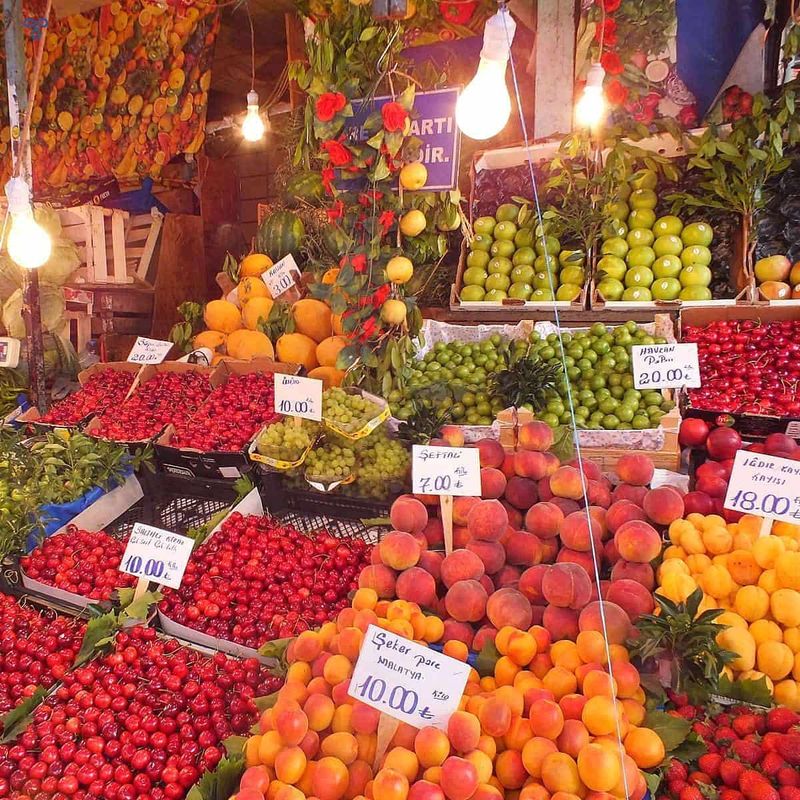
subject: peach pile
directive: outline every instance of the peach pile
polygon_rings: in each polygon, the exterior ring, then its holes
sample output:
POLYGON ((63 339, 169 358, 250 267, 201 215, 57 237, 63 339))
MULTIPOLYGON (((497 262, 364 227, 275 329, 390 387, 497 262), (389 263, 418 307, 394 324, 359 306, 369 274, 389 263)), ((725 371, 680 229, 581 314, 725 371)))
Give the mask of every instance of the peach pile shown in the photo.
MULTIPOLYGON (((638 616, 653 610, 654 573, 649 563, 661 553, 661 538, 654 525, 664 526, 684 515, 683 499, 677 490, 669 487, 647 489, 654 472, 651 459, 635 454, 623 456, 616 467, 621 482, 614 488, 595 463, 585 461, 561 465, 555 455, 535 449, 521 449, 508 455, 495 440, 485 439, 475 443, 480 452, 482 497, 455 497, 453 504, 453 552, 446 556, 434 549, 443 546, 443 525, 430 502, 438 503, 438 497, 401 496, 391 507, 391 530, 372 553, 373 564, 362 571, 358 585, 374 589, 382 599, 397 597, 436 611, 445 621, 446 639, 458 639, 477 650, 504 625, 525 629, 534 624, 544 625, 554 640, 575 639, 580 630, 601 630, 600 603, 604 603, 613 642, 624 642, 638 616), (611 577, 601 581, 601 597, 597 591, 597 577, 611 577), (584 486, 590 503, 584 504, 584 486)), ((539 421, 521 426, 518 440, 524 448, 546 448, 552 444, 552 429, 539 421)))
POLYGON ((775 521, 770 535, 760 536, 762 518, 746 515, 737 522, 727 524, 720 515, 689 514, 687 518, 674 521, 669 528, 670 546, 665 550, 662 563, 658 570, 658 593, 676 602, 682 602, 699 587, 705 594, 699 610, 722 608, 726 611, 718 617, 717 623, 728 626, 718 637, 719 644, 738 655, 726 669, 731 679, 759 679, 764 675, 777 703, 800 712, 800 526, 775 521))
MULTIPOLYGON (((647 788, 641 770, 656 767, 665 757, 664 743, 654 731, 642 726, 645 717, 644 696, 637 670, 629 663, 626 649, 618 645, 608 646, 598 632, 581 633, 577 642, 551 643, 548 631, 537 625, 526 631, 504 626, 495 638, 500 655, 492 676, 482 678, 472 669, 458 708, 443 729, 400 724, 384 752, 378 752, 379 711, 348 696, 349 683, 367 625, 376 623, 425 644, 443 633, 442 621, 424 615, 413 602, 380 600, 373 589, 359 589, 352 604, 318 632, 304 632, 288 647, 288 676, 273 707, 262 714, 257 732, 245 744, 246 768, 235 800, 503 800, 504 796, 525 800, 608 800, 625 797, 641 800, 647 788)), ((462 642, 447 642, 445 652, 464 661, 468 650, 462 642)))

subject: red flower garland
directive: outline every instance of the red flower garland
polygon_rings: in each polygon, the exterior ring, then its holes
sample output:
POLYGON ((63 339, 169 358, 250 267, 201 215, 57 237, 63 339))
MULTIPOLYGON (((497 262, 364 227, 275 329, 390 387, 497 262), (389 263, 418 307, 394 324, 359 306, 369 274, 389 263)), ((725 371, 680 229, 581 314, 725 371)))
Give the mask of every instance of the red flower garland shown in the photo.
POLYGON ((315 104, 315 113, 318 119, 323 122, 331 121, 337 114, 344 109, 347 103, 346 97, 342 93, 336 92, 326 92, 318 97, 315 104))

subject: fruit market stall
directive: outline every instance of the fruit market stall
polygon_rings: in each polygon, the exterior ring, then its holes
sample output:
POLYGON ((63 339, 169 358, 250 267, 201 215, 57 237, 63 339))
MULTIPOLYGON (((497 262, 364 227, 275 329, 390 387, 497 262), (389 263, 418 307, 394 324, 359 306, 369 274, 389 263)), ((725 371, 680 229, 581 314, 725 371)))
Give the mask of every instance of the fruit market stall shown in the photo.
MULTIPOLYGON (((591 1, 567 32, 579 65, 574 128, 545 142, 529 140, 536 105, 525 69, 537 30, 558 27, 551 10, 510 2, 317 2, 209 4, 123 0, 52 20, 39 47, 27 38, 34 103, 27 131, 36 201, 60 199, 63 208, 11 209, 12 233, 0 259, 3 337, 0 346, 0 796, 22 800, 681 800, 798 800, 800 757, 800 325, 796 175, 800 120, 795 80, 752 94, 719 86, 720 107, 705 115, 680 78, 681 10, 660 2, 591 1), (80 317, 103 250, 109 283, 151 279, 127 248, 125 214, 74 192, 107 172, 155 180, 138 197, 196 190, 201 214, 164 248, 171 212, 152 240, 140 234, 136 245, 175 261, 148 289, 160 310, 177 299, 173 326, 137 309, 126 340, 109 306, 96 343, 80 317), (241 153, 270 165, 250 217, 233 220, 244 243, 201 265, 199 228, 222 228, 241 153), (34 331, 33 274, 48 358, 46 403, 25 395, 32 350, 14 344, 34 331), (51 254, 32 267, 16 228, 48 231, 51 254), (203 128, 206 111, 248 84, 247 112, 227 108, 203 128), (90 239, 63 222, 76 206, 88 208, 90 239)), ((782 46, 793 59, 800 39, 792 17, 782 46)), ((27 181, 18 159, 8 158, 15 180, 27 181)))

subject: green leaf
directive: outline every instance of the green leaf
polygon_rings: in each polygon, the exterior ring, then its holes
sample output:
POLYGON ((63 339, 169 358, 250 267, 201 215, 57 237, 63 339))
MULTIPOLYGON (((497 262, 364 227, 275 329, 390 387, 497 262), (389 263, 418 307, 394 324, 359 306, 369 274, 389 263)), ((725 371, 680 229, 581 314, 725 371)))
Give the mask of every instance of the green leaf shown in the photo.
POLYGON ((269 695, 254 698, 253 702, 260 713, 271 708, 276 704, 279 695, 279 691, 275 691, 269 695))
POLYGON ((739 680, 732 682, 727 676, 722 675, 719 680, 717 691, 720 696, 724 698, 757 706, 769 708, 773 705, 772 696, 765 678, 757 680, 739 680))
POLYGON ((16 737, 27 725, 30 721, 30 716, 33 711, 48 695, 48 690, 43 687, 37 687, 32 695, 2 717, 0 724, 0 728, 3 742, 10 741, 16 737))
POLYGON ((119 619, 112 611, 91 620, 87 623, 86 630, 80 649, 77 655, 73 666, 78 666, 94 656, 97 650, 108 644, 119 627, 119 619))
POLYGON ((228 756, 234 756, 243 754, 244 748, 248 737, 236 735, 232 735, 221 742, 228 756))
POLYGON ((737 148, 733 145, 728 142, 724 141, 719 141, 716 145, 718 150, 723 153, 727 155, 734 156, 738 156, 739 152, 737 148))
POLYGON ((668 714, 662 711, 649 711, 642 723, 642 727, 649 728, 658 734, 664 743, 665 749, 668 754, 681 745, 686 739, 691 729, 691 724, 688 720, 668 714))
POLYGON ((134 588, 118 588, 118 593, 122 609, 121 614, 132 620, 146 620, 149 616, 151 608, 156 605, 163 599, 163 595, 157 591, 153 592, 149 591, 143 593, 137 600, 133 601, 134 588))
POLYGON ((371 26, 364 29, 361 33, 359 37, 359 41, 363 42, 367 42, 376 36, 380 29, 376 26, 371 26))
POLYGON ((700 756, 707 752, 706 744, 703 741, 696 733, 690 732, 685 741, 670 753, 665 760, 665 766, 671 758, 675 758, 682 763, 688 763, 696 761, 700 756))
POLYGON ((662 780, 662 777, 660 773, 644 771, 642 773, 651 797, 654 798, 657 796, 657 792, 662 780))
POLYGON ((493 676, 496 664, 500 657, 500 654, 492 640, 488 639, 481 650, 477 657, 476 665, 476 669, 482 677, 493 676))
POLYGON ((284 658, 287 647, 294 637, 288 637, 290 638, 275 639, 267 642, 259 648, 258 653, 262 656, 275 659, 280 661, 284 658))
POLYGON ((242 754, 221 759, 214 771, 205 773, 197 784, 191 788, 187 795, 187 800, 228 800, 236 791, 245 768, 245 763, 242 754))

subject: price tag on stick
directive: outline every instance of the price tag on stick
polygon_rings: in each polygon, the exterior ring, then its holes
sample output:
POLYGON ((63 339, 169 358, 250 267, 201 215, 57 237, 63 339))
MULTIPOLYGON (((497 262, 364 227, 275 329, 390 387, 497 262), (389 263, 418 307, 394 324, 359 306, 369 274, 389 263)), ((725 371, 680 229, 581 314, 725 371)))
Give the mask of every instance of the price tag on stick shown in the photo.
POLYGON ((636 345, 631 348, 634 386, 637 390, 672 388, 697 388, 701 387, 697 343, 672 343, 653 345, 636 345))
POLYGON ((145 364, 157 364, 162 363, 173 346, 173 342, 151 339, 146 337, 138 336, 134 345, 128 356, 127 361, 132 363, 145 364))
POLYGON ((133 527, 120 566, 121 571, 135 576, 145 583, 152 581, 176 589, 180 587, 183 575, 194 544, 193 539, 137 522, 133 527))
POLYGON ((412 449, 412 475, 413 493, 418 494, 464 496, 480 496, 481 492, 479 454, 477 448, 463 448, 415 445, 412 449))
POLYGON ((731 510, 800 525, 800 462, 770 455, 741 450, 736 453, 724 503, 724 507, 731 510))
POLYGON ((470 670, 469 665, 371 624, 367 631, 348 689, 348 694, 387 715, 418 728, 434 726, 444 730, 451 715, 457 710, 470 670))
POLYGON ((273 265, 262 274, 262 279, 267 286, 274 300, 284 293, 296 285, 296 280, 300 274, 299 268, 292 254, 288 254, 273 265))
POLYGON ((315 421, 322 421, 322 390, 323 382, 317 379, 281 374, 275 374, 275 406, 276 412, 281 414, 309 419, 315 421))

